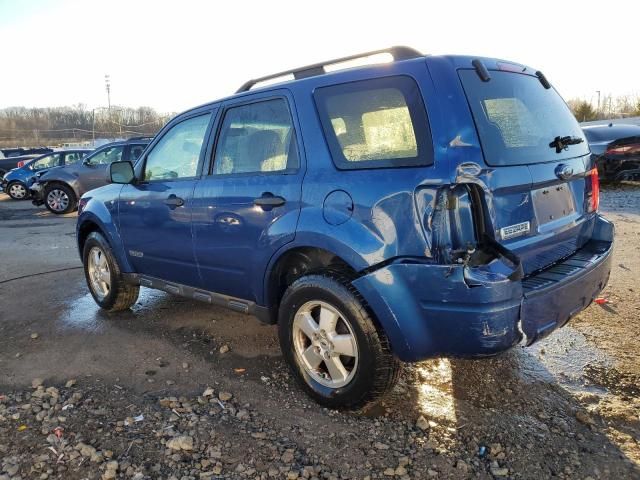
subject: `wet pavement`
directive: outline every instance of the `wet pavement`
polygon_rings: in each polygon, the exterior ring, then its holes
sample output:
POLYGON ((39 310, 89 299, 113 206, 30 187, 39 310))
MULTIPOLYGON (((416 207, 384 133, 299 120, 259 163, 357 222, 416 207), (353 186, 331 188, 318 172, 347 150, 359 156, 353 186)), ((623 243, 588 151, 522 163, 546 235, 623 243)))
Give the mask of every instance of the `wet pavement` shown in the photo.
MULTIPOLYGON (((264 415, 276 430, 304 429, 357 438, 353 452, 340 451, 340 442, 334 441, 335 461, 355 464, 370 450, 372 439, 394 444, 395 438, 412 449, 413 478, 426 478, 429 468, 443 478, 492 477, 497 470, 477 458, 478 447, 499 442, 508 453, 498 460, 512 478, 640 478, 640 407, 639 386, 640 289, 634 285, 640 277, 640 186, 633 184, 603 191, 602 209, 616 224, 618 237, 612 279, 604 295, 610 303, 591 306, 565 328, 530 348, 517 348, 497 358, 481 360, 436 359, 405 367, 398 387, 383 402, 364 412, 339 415, 317 407, 296 387, 281 359, 275 327, 262 325, 256 318, 142 288, 140 299, 131 311, 109 314, 99 310, 88 293, 74 242, 75 215, 53 217, 25 202, 14 202, 0 194, 0 392, 28 387, 33 378, 39 377, 51 384, 63 384, 70 379, 127 389, 132 404, 150 396, 199 394, 207 384, 226 389, 264 415), (428 440, 416 440, 413 430, 421 415, 430 422, 428 440), (230 347, 229 353, 219 353, 222 346, 230 347), (469 468, 458 468, 460 459, 469 468)), ((299 434, 298 447, 312 450, 320 438, 299 434)), ((384 471, 383 454, 378 462, 371 460, 370 472, 384 471)))

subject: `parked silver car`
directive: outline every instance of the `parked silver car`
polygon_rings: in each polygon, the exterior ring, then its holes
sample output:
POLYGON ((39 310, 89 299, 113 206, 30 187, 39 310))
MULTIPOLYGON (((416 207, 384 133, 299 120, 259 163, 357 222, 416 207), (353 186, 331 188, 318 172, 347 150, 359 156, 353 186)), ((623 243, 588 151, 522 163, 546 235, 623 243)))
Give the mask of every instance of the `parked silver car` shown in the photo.
POLYGON ((108 184, 108 168, 111 163, 119 161, 129 161, 134 162, 142 153, 152 138, 148 137, 137 137, 126 140, 107 144, 97 149, 77 164, 49 169, 47 172, 37 177, 35 183, 29 188, 35 205, 45 205, 47 209, 56 214, 62 214, 70 212, 76 209, 78 200, 86 192, 104 185, 108 184))

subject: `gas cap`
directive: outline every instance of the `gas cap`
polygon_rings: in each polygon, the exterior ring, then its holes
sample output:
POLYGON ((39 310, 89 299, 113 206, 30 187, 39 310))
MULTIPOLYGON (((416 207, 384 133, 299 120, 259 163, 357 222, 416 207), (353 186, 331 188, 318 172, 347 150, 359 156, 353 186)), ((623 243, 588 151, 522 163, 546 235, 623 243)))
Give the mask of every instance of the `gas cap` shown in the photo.
POLYGON ((332 225, 339 225, 347 221, 352 216, 354 208, 353 201, 350 195, 346 192, 342 190, 335 190, 326 195, 323 205, 323 216, 326 222, 332 225))

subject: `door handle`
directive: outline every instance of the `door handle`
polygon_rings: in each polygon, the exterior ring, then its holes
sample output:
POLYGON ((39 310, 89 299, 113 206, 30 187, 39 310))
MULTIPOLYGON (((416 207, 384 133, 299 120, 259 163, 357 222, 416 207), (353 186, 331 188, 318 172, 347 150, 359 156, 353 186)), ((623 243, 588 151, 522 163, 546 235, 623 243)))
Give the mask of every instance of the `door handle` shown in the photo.
POLYGON ((284 205, 286 201, 283 197, 279 196, 274 196, 271 192, 266 192, 262 194, 262 196, 254 199, 254 205, 269 209, 277 207, 284 205))
POLYGON ((168 198, 164 200, 164 203, 170 207, 170 208, 174 208, 183 206, 185 202, 183 201, 185 200, 173 194, 170 194, 168 198))

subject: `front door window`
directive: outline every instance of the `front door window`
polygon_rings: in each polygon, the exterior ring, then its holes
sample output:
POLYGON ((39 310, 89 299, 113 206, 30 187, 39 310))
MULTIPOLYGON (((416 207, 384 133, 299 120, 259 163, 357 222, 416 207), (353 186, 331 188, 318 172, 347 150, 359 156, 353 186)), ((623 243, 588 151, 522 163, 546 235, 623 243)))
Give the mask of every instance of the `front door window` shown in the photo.
POLYGON ((60 159, 60 155, 59 153, 53 154, 39 159, 32 163, 32 170, 39 170, 47 168, 51 168, 59 165, 60 159))
POLYGON ((205 133, 210 119, 210 114, 189 118, 176 125, 162 137, 147 156, 143 178, 147 181, 161 180, 165 181, 174 179, 194 177, 196 176, 200 155, 205 133))

